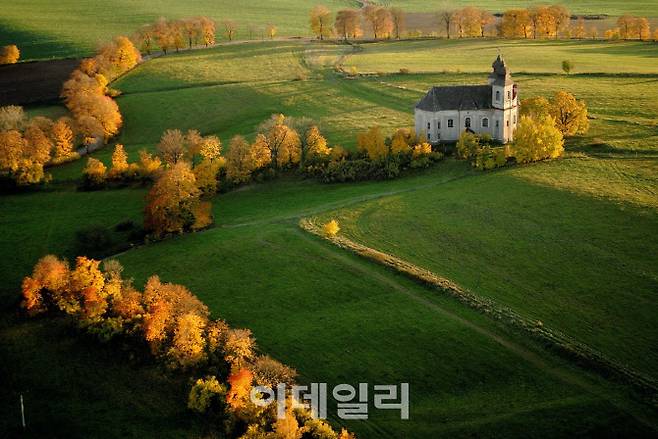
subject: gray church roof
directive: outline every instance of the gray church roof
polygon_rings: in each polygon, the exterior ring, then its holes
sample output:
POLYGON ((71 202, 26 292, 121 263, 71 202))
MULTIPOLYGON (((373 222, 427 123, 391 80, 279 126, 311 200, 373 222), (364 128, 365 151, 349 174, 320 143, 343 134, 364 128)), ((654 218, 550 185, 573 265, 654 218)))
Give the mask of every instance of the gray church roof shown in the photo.
POLYGON ((448 86, 434 87, 420 100, 416 106, 419 109, 432 112, 448 110, 469 110, 488 109, 492 108, 492 88, 489 84, 488 85, 448 86))

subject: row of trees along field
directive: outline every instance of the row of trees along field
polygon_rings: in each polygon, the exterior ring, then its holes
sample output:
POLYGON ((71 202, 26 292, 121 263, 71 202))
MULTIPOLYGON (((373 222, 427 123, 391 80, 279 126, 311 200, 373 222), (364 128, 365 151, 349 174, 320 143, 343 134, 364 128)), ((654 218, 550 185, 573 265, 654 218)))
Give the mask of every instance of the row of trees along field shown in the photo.
POLYGON ((280 382, 290 386, 295 383, 296 371, 266 355, 260 354, 250 329, 231 328, 223 319, 211 319, 208 308, 185 286, 162 282, 157 275, 149 278, 142 292, 122 276, 123 267, 115 260, 105 261, 102 269, 99 261, 79 256, 72 270, 67 262, 49 254, 38 261, 31 276, 25 277, 22 283, 22 308, 30 315, 60 313, 71 317, 80 329, 104 341, 114 340, 113 346, 120 346, 137 357, 155 357, 172 373, 182 374, 193 381, 188 397, 188 408, 203 415, 212 431, 208 436, 264 438, 354 439, 353 435, 343 429, 339 434, 328 423, 312 417, 309 409, 293 408, 290 393, 278 397, 287 397, 287 408, 284 418, 277 418, 273 405, 265 407, 254 404, 250 396, 255 385, 275 388, 280 382))
POLYGON ((472 165, 477 169, 486 170, 518 163, 527 163, 560 157, 564 151, 564 138, 586 133, 589 128, 587 107, 585 101, 578 101, 572 94, 565 91, 558 91, 550 99, 540 96, 526 99, 522 101, 521 109, 521 117, 514 134, 514 141, 510 144, 503 146, 496 146, 488 136, 479 136, 464 130, 457 143, 457 154, 458 158, 470 160, 472 165))
MULTIPOLYGON (((471 6, 459 9, 445 8, 435 14, 435 25, 449 39, 456 36, 460 38, 494 36, 513 39, 520 38, 598 38, 599 29, 595 26, 587 26, 585 17, 579 17, 574 21, 568 9, 561 5, 550 5, 506 10, 498 19, 489 11, 471 6)), ((407 30, 406 12, 399 8, 387 8, 368 3, 363 9, 341 9, 334 15, 326 6, 318 5, 310 11, 310 28, 314 35, 320 39, 336 37, 346 39, 355 39, 364 36, 364 26, 377 39, 422 36, 421 30, 407 30)), ((652 38, 649 22, 645 17, 622 16, 617 21, 618 27, 604 32, 607 39, 627 39, 648 40, 652 38)), ((658 41, 658 29, 652 37, 658 41)))
POLYGON ((74 148, 76 133, 79 129, 75 121, 67 117, 62 117, 55 121, 45 117, 39 116, 30 119, 26 115, 22 107, 15 106, 0 107, 0 178, 4 179, 3 185, 8 184, 29 185, 48 180, 49 176, 44 172, 44 166, 51 164, 57 164, 76 159, 79 157, 74 148))
POLYGON ((221 140, 215 136, 203 136, 194 129, 184 133, 176 129, 165 131, 157 147, 157 157, 142 149, 138 162, 129 163, 124 147, 118 143, 115 147, 110 168, 95 158, 89 158, 83 172, 83 189, 96 189, 115 184, 123 185, 129 182, 154 183, 147 196, 144 227, 156 239, 171 234, 201 229, 211 224, 212 220, 210 199, 222 185, 226 189, 255 180, 273 178, 281 172, 297 172, 329 182, 389 178, 397 177, 403 169, 425 167, 442 158, 441 154, 432 152, 431 145, 420 141, 410 129, 399 129, 388 139, 377 126, 357 135, 359 152, 349 153, 339 146, 330 147, 314 121, 307 118, 295 118, 276 114, 259 125, 255 140, 251 143, 238 134, 231 139, 228 154, 223 157, 221 140))

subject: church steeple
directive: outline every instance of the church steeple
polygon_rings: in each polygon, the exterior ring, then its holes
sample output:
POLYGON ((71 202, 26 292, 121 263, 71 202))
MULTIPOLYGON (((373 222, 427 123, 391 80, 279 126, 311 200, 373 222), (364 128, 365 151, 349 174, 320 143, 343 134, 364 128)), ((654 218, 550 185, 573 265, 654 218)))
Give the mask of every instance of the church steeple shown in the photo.
POLYGON ((489 76, 489 85, 498 85, 503 86, 511 82, 511 73, 508 69, 502 56, 499 53, 496 59, 492 65, 492 72, 489 76))

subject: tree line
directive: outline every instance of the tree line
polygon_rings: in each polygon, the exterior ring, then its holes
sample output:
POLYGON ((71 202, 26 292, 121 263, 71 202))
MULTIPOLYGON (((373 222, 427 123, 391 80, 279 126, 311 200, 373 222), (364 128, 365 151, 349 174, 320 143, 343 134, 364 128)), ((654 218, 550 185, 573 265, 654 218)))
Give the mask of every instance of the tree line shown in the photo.
MULTIPOLYGON (((585 17, 581 16, 574 21, 570 11, 563 5, 557 4, 510 9, 496 16, 487 10, 471 6, 460 8, 445 8, 435 13, 435 26, 448 38, 483 38, 487 36, 515 39, 521 38, 544 39, 571 38, 579 39, 600 37, 597 26, 587 26, 585 17)), ((423 35, 420 30, 408 29, 405 11, 399 8, 388 8, 368 3, 363 9, 341 9, 334 15, 326 6, 318 5, 310 11, 310 30, 320 40, 327 38, 357 39, 364 36, 364 30, 368 30, 375 39, 399 39, 403 36, 411 37, 423 35)), ((636 17, 625 15, 617 19, 617 27, 605 32, 605 39, 634 39, 647 41, 652 38, 649 22, 646 17, 636 17)), ((658 28, 653 35, 653 39, 658 41, 658 28)))
POLYGON ((253 386, 266 386, 275 389, 278 383, 294 384, 297 374, 295 370, 258 351, 256 342, 250 329, 233 328, 221 319, 211 319, 208 307, 183 285, 162 282, 157 275, 150 276, 141 292, 131 280, 123 277, 123 268, 117 260, 100 261, 81 256, 76 259, 74 267, 70 267, 67 261, 48 254, 37 262, 31 275, 23 278, 21 307, 31 316, 42 314, 62 314, 68 316, 83 331, 105 342, 112 340, 114 346, 121 346, 138 357, 156 359, 170 372, 193 378, 188 397, 188 408, 203 415, 212 429, 224 437, 260 438, 264 437, 279 438, 344 439, 355 439, 345 428, 339 434, 326 422, 313 418, 309 409, 293 409, 289 393, 285 418, 278 419, 274 410, 254 404, 250 396, 253 386))
POLYGON ((177 129, 166 130, 156 146, 157 156, 141 149, 138 162, 129 163, 124 145, 116 144, 109 168, 98 159, 90 157, 83 171, 82 189, 96 189, 133 182, 153 184, 147 195, 144 222, 144 228, 153 238, 161 238, 168 235, 203 229, 213 223, 211 199, 221 187, 225 190, 246 183, 274 178, 283 172, 294 172, 326 182, 338 182, 395 178, 405 169, 427 167, 444 157, 441 153, 432 151, 432 147, 409 129, 399 128, 392 136, 386 137, 378 126, 357 134, 358 151, 349 152, 339 146, 330 147, 315 121, 305 117, 287 117, 282 114, 275 114, 259 125, 253 143, 238 134, 231 139, 228 153, 224 156, 221 140, 216 136, 203 136, 196 130, 181 131, 177 129))
POLYGON ((550 99, 540 96, 529 98, 522 101, 521 106, 521 116, 514 134, 513 142, 504 146, 495 146, 490 137, 486 136, 478 136, 473 133, 466 131, 462 133, 456 145, 458 158, 470 160, 472 165, 477 169, 486 170, 518 163, 527 163, 561 157, 564 151, 564 138, 586 133, 589 128, 587 107, 585 101, 578 101, 571 93, 564 91, 558 91, 550 99))
POLYGON ((44 182, 49 180, 49 176, 44 170, 44 166, 62 163, 79 158, 74 148, 76 135, 79 130, 75 121, 68 117, 62 117, 56 120, 41 116, 28 118, 21 106, 6 106, 0 108, 0 179, 4 180, 2 185, 18 185, 22 186, 44 182))

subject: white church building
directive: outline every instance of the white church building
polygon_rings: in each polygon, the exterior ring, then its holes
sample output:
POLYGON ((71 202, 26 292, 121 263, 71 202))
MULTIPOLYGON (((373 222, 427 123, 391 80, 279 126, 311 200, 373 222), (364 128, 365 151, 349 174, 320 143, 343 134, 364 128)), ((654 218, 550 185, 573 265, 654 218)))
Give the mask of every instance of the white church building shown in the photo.
POLYGON ((519 103, 517 87, 512 80, 510 72, 502 57, 499 55, 492 65, 493 71, 489 76, 488 85, 449 86, 433 87, 415 106, 415 129, 419 136, 425 136, 430 143, 456 142, 463 131, 468 130, 477 134, 488 134, 494 139, 504 143, 511 141, 517 124, 519 103))

